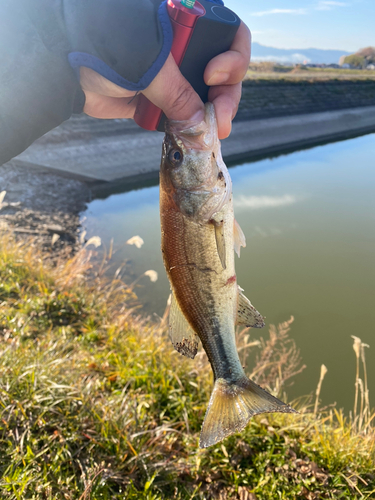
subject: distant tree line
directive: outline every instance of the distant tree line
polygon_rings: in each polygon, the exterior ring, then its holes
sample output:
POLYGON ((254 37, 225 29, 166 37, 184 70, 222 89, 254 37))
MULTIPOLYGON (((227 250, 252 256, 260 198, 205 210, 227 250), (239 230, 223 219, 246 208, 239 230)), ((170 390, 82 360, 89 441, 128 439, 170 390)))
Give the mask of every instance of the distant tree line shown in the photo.
POLYGON ((362 49, 355 53, 345 57, 342 62, 344 64, 348 64, 352 67, 359 68, 365 68, 371 65, 375 65, 375 47, 368 47, 363 49, 362 49))

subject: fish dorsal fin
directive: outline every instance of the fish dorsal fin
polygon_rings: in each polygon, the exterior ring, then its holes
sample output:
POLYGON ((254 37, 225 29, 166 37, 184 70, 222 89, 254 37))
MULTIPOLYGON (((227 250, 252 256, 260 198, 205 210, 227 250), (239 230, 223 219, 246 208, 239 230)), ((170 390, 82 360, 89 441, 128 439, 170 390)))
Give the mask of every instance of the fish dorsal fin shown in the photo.
POLYGON ((169 337, 174 347, 179 353, 192 359, 194 359, 198 349, 198 342, 199 338, 189 324, 182 312, 173 293, 172 292, 171 304, 169 316, 169 337))
POLYGON ((263 316, 257 311, 246 296, 242 293, 242 289, 238 286, 238 301, 237 318, 236 325, 243 325, 249 327, 261 328, 265 325, 263 316))
POLYGON ((223 269, 226 269, 226 248, 224 230, 224 223, 222 215, 219 213, 215 213, 212 217, 211 221, 214 226, 217 251, 217 252, 221 262, 223 269))
POLYGON ((238 222, 234 219, 233 237, 234 241, 234 249, 238 256, 239 258, 240 256, 240 250, 241 246, 246 248, 246 239, 244 234, 238 222))

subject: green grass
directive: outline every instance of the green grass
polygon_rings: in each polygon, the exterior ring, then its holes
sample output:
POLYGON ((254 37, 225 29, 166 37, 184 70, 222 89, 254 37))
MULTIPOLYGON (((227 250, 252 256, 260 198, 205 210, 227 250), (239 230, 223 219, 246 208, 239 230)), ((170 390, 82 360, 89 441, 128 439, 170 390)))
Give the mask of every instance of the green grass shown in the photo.
MULTIPOLYGON (((89 285, 82 277, 90 266, 88 251, 84 250, 73 260, 50 268, 32 246, 16 244, 9 235, 2 234, 0 251, 0 499, 7 499, 210 499, 319 499, 323 498, 364 499, 375 498, 374 452, 375 433, 369 418, 359 424, 343 417, 342 413, 332 409, 315 416, 299 403, 300 415, 260 415, 244 431, 207 450, 198 450, 199 433, 212 386, 211 371, 203 354, 199 354, 196 360, 185 359, 173 350, 165 333, 165 317, 158 323, 135 316, 133 291, 120 283, 103 284, 103 278, 91 269, 92 280, 89 285)), ((270 347, 277 332, 287 344, 287 323, 271 330, 271 338, 261 343, 258 361, 266 358, 272 366, 270 347)))

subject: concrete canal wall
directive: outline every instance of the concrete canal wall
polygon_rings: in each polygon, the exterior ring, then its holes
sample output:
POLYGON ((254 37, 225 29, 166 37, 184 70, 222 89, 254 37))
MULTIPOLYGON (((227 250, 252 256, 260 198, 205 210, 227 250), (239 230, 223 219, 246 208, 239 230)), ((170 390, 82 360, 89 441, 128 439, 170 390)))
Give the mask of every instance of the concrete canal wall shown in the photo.
MULTIPOLYGON (((224 159, 229 163, 310 146, 323 142, 336 140, 375 131, 375 82, 302 82, 294 83, 250 82, 244 86, 243 98, 231 135, 222 145, 224 159)), ((109 189, 124 184, 130 186, 149 180, 156 181, 158 174, 163 133, 141 131, 131 120, 97 120, 81 115, 72 118, 40 139, 12 162, 19 167, 36 168, 87 182, 96 190, 109 189)))
POLYGON ((321 81, 252 80, 244 82, 241 103, 236 120, 253 120, 274 117, 313 113, 366 106, 375 106, 375 81, 370 80, 362 81, 349 81, 329 80, 321 81))

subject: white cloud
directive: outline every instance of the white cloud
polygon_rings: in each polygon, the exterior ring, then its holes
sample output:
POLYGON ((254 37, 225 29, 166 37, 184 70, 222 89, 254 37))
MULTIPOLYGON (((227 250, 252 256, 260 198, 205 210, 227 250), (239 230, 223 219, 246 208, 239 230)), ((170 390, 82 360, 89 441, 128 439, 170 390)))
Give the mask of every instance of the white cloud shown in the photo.
POLYGON ((246 196, 242 195, 234 199, 234 207, 237 209, 246 209, 255 210, 269 208, 276 208, 284 206, 288 206, 294 204, 300 200, 295 196, 286 194, 282 196, 246 196))
POLYGON ((322 10, 329 11, 336 7, 343 7, 347 5, 347 3, 342 2, 338 1, 328 0, 321 0, 316 7, 316 10, 322 10))
POLYGON ((296 64, 303 63, 307 63, 307 64, 311 62, 311 59, 310 59, 304 55, 299 53, 295 53, 290 55, 284 56, 271 56, 273 55, 265 56, 256 56, 251 58, 252 63, 253 62, 260 61, 267 61, 281 63, 291 63, 296 64))
POLYGON ((301 9, 271 9, 266 11, 252 12, 251 15, 254 16, 260 17, 268 15, 279 14, 285 14, 302 15, 307 13, 307 10, 303 8, 299 8, 301 9))
MULTIPOLYGON (((271 9, 263 11, 252 12, 251 14, 252 16, 261 17, 269 15, 280 14, 300 15, 304 15, 308 13, 310 9, 306 8, 290 9, 282 9, 274 8, 276 9, 271 9)), ((337 7, 343 7, 348 5, 348 3, 334 0, 319 0, 316 6, 315 5, 315 10, 331 10, 337 7)))

